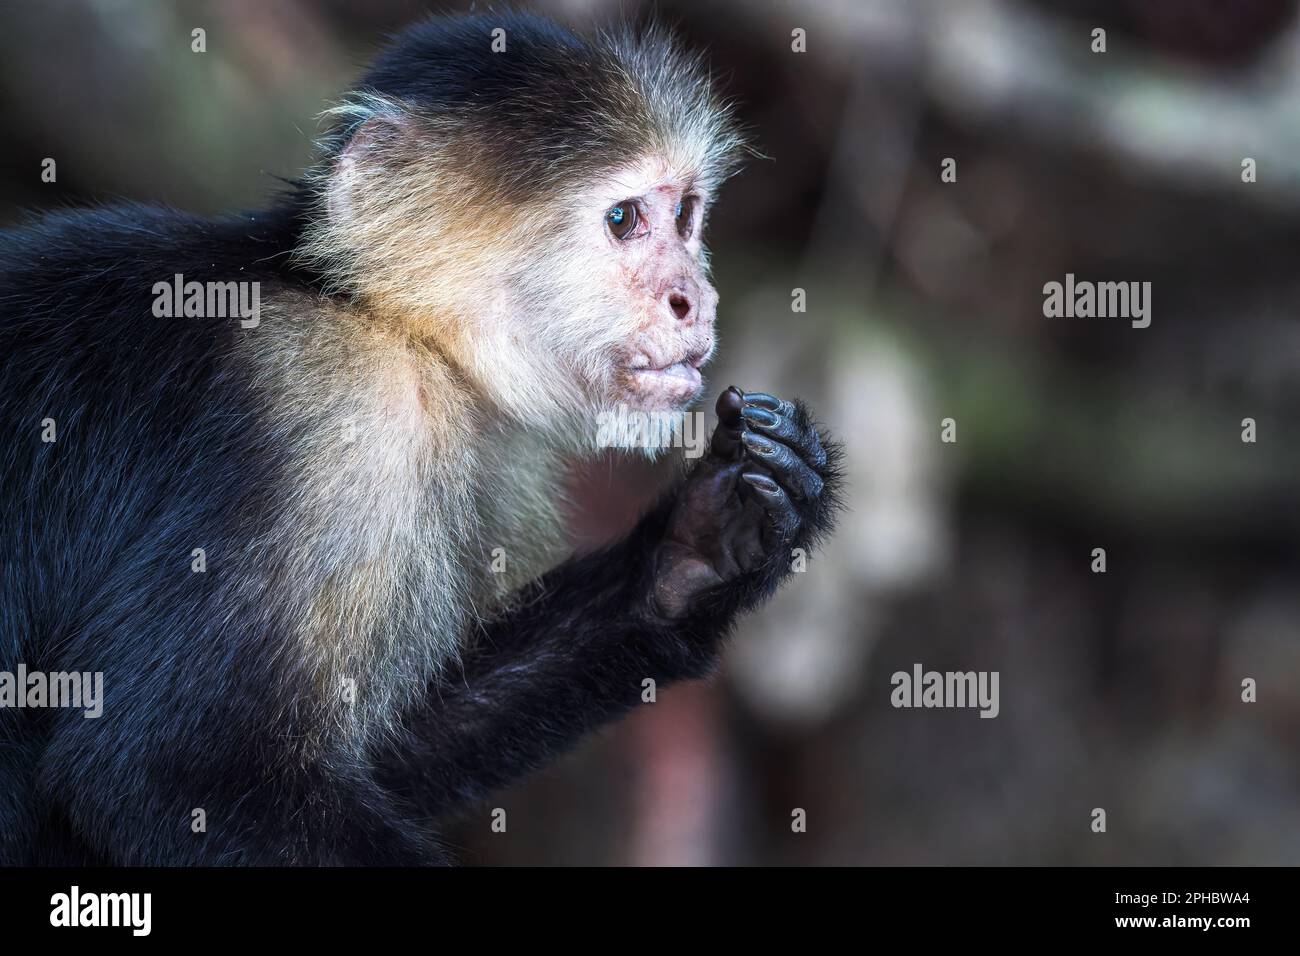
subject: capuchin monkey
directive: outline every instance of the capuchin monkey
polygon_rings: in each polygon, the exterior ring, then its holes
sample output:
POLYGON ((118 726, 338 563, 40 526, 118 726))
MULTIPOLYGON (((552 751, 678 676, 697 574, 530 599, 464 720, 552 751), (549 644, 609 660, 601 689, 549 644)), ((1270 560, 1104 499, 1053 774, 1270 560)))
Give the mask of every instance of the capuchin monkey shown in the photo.
POLYGON ((700 64, 656 30, 585 38, 534 17, 432 19, 400 37, 336 109, 317 164, 265 211, 212 220, 139 204, 51 214, 0 239, 0 671, 12 676, 0 718, 0 861, 10 864, 423 864, 451 862, 435 833, 440 822, 544 763, 640 701, 647 678, 660 685, 707 674, 738 615, 762 602, 833 523, 838 452, 800 403, 730 387, 720 395, 710 448, 621 542, 560 563, 558 504, 564 462, 595 451, 598 415, 621 406, 645 412, 684 410, 702 390, 700 369, 713 354, 716 300, 701 239, 710 204, 744 145, 700 64), (40 704, 14 675, 102 674, 102 713, 40 704))

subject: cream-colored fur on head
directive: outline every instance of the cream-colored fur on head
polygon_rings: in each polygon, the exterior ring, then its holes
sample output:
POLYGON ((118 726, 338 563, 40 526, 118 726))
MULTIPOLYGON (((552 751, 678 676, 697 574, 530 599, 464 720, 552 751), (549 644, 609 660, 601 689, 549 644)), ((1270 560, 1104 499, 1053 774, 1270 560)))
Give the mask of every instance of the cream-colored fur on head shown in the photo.
POLYGON ((671 321, 649 315, 651 290, 635 283, 643 267, 614 254, 602 218, 610 205, 671 183, 698 194, 700 222, 688 247, 710 308, 715 298, 707 281, 707 254, 699 239, 709 198, 732 169, 742 142, 726 107, 715 100, 698 60, 679 51, 653 30, 639 37, 600 37, 616 80, 608 82, 600 121, 628 131, 628 153, 622 162, 594 169, 581 181, 519 183, 490 115, 468 121, 464 113, 439 113, 372 92, 355 93, 328 114, 335 127, 325 142, 326 159, 310 180, 318 202, 298 256, 332 278, 333 287, 356 295, 376 321, 392 325, 435 348, 498 413, 546 431, 564 448, 586 448, 594 438, 594 416, 614 402, 636 400, 618 380, 620 369, 638 351, 668 360, 713 342, 702 330, 678 333, 671 321))

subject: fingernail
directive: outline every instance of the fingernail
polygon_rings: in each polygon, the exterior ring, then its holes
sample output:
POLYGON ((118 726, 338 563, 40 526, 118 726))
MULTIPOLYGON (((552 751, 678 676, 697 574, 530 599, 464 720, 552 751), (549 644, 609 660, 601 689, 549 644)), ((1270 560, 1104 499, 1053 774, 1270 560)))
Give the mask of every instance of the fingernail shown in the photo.
POLYGON ((776 483, 771 479, 766 476, 755 473, 742 473, 741 478, 759 490, 770 493, 777 489, 776 483))
POLYGON ((772 454, 775 449, 774 445, 765 439, 747 431, 742 433, 742 440, 757 453, 764 455, 772 454))
POLYGON ((774 426, 778 421, 777 416, 772 412, 757 406, 747 406, 742 409, 741 414, 744 418, 761 426, 774 426))

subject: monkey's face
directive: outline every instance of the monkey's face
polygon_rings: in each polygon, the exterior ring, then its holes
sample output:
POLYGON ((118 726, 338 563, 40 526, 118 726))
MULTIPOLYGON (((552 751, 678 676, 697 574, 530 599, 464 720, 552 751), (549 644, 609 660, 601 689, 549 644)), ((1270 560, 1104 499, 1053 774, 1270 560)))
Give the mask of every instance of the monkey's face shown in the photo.
POLYGON ((705 162, 706 148, 653 157, 522 197, 498 183, 477 180, 472 162, 448 144, 429 150, 416 134, 375 124, 356 131, 338 159, 324 193, 323 216, 314 227, 311 252, 327 264, 342 250, 350 284, 373 312, 430 345, 455 366, 458 376, 507 417, 578 434, 596 413, 621 407, 644 412, 681 410, 702 392, 701 368, 713 353, 717 295, 709 280, 702 233, 716 171, 705 162))
POLYGON ((409 42, 376 63, 362 86, 333 111, 338 120, 311 183, 315 204, 296 257, 322 274, 329 290, 344 289, 378 321, 397 328, 453 369, 455 381, 490 413, 548 431, 555 440, 587 430, 592 414, 622 406, 641 411, 679 410, 702 391, 700 369, 714 349, 715 294, 701 238, 710 194, 734 171, 745 142, 727 106, 715 97, 703 60, 679 49, 661 31, 621 31, 557 43, 520 34, 504 56, 473 39, 488 21, 472 20, 455 34, 430 26, 414 32, 409 42))
POLYGON ((676 172, 663 162, 644 164, 616 173, 583 200, 579 216, 587 255, 578 256, 582 288, 597 299, 591 317, 599 326, 588 331, 594 340, 604 340, 602 365, 589 385, 601 405, 622 404, 644 411, 682 409, 702 391, 701 368, 713 353, 717 295, 708 278, 706 255, 701 241, 708 194, 690 175, 676 172))

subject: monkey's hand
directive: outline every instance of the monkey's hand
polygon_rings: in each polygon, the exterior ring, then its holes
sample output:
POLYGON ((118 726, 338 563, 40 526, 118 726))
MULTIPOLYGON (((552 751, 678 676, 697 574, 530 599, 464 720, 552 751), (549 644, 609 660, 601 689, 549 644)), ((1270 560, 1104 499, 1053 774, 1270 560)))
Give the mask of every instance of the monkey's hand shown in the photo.
POLYGON ((455 672, 437 680, 410 723, 410 739, 395 748, 381 763, 381 779, 391 788, 443 813, 477 800, 564 749, 597 726, 641 703, 645 678, 662 683, 703 676, 716 664, 718 647, 738 612, 760 603, 789 574, 798 554, 830 530, 836 506, 839 448, 818 431, 803 405, 731 388, 718 401, 719 422, 708 451, 670 494, 660 501, 624 540, 560 565, 522 590, 511 607, 483 624, 481 637, 466 649, 455 672))
POLYGON ((663 538, 656 550, 652 602, 656 614, 669 620, 698 615, 725 619, 767 597, 791 571, 793 563, 831 529, 837 505, 839 447, 819 431, 805 406, 760 392, 743 392, 733 386, 721 394, 716 405, 719 422, 707 453, 688 474, 672 502, 663 538))

